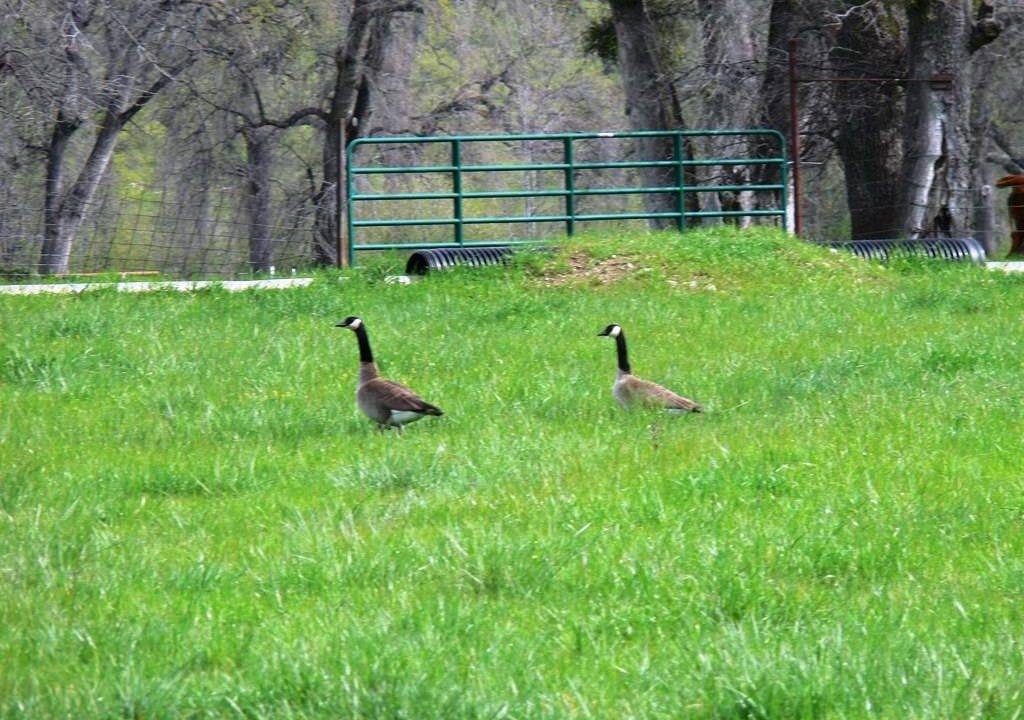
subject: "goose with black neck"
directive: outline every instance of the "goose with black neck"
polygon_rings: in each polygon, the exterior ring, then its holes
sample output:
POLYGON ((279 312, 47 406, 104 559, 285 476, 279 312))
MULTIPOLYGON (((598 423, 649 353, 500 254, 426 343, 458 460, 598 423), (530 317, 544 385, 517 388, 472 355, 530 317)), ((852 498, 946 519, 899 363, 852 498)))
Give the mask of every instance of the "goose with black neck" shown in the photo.
POLYGON ((702 412, 703 408, 699 403, 679 395, 657 384, 633 375, 629 361, 625 333, 619 324, 610 324, 598 335, 615 338, 616 343, 618 366, 616 377, 612 389, 613 398, 623 407, 645 406, 662 409, 674 414, 702 412))
POLYGON ((350 316, 336 326, 353 331, 357 337, 360 359, 356 395, 357 406, 368 417, 375 422, 380 429, 395 428, 402 432, 405 425, 428 416, 440 416, 444 414, 441 409, 425 401, 409 388, 381 377, 372 352, 365 324, 360 317, 350 316))

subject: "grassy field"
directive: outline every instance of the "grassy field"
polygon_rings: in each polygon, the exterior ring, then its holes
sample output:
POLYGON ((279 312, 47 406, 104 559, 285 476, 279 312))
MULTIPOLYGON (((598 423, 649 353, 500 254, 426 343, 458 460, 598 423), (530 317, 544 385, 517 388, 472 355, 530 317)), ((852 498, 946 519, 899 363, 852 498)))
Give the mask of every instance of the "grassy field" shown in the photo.
POLYGON ((1018 718, 1024 705, 1024 475, 1021 333, 1024 280, 970 267, 921 263, 880 266, 799 244, 779 234, 719 232, 584 239, 556 260, 435 276, 411 286, 384 285, 387 263, 321 279, 308 289, 278 292, 0 297, 0 715, 6 717, 137 718, 1018 718), (350 313, 364 317, 383 370, 447 411, 396 433, 377 433, 354 407, 356 339, 333 324, 350 313), (595 335, 610 321, 626 327, 635 371, 707 404, 707 414, 684 417, 622 412, 611 400, 615 343, 595 335))

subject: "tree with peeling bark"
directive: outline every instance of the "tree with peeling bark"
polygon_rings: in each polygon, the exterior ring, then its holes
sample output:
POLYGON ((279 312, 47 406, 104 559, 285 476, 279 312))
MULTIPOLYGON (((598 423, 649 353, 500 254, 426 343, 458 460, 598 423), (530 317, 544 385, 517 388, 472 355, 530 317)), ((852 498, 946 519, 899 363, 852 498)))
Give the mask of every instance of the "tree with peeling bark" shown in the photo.
POLYGON ((974 16, 971 0, 914 0, 906 5, 908 25, 907 38, 908 72, 911 82, 907 93, 901 185, 903 189, 903 230, 910 237, 929 235, 957 236, 969 232, 971 217, 971 149, 970 126, 972 99, 970 65, 971 55, 998 37, 1002 26, 994 16, 994 0, 984 0, 974 16))
MULTIPOLYGON (((827 137, 836 150, 843 173, 852 238, 945 236, 970 234, 975 223, 991 215, 991 201, 985 164, 977 159, 984 149, 971 130, 973 99, 985 89, 971 56, 998 38, 1002 27, 994 0, 984 0, 974 8, 969 0, 915 0, 906 3, 840 1, 802 6, 803 30, 819 47, 798 59, 808 76, 822 78, 818 86, 828 87, 831 101, 825 111, 803 116, 815 133, 827 137)), ((772 8, 792 8, 794 3, 776 0, 772 8)))
POLYGON ((973 215, 972 226, 974 234, 984 245, 989 256, 996 256, 1007 235, 1001 231, 1003 216, 999 194, 992 183, 999 175, 1024 173, 1024 152, 1020 151, 1021 128, 1013 110, 1024 102, 1024 88, 1013 73, 1000 72, 1016 66, 1016 50, 1024 39, 1024 4, 1013 9, 1002 7, 999 17, 1002 27, 998 40, 979 49, 972 57, 971 68, 973 97, 971 111, 971 182, 973 215))

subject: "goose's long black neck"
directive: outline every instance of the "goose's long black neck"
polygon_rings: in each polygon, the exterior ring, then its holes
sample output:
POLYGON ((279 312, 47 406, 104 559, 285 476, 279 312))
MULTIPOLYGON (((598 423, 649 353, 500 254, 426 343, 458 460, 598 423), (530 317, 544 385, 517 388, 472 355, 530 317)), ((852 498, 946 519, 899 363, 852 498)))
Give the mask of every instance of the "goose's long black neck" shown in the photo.
POLYGON ((618 369, 622 372, 627 374, 631 372, 628 357, 626 341, 624 334, 625 333, 620 330, 619 334, 615 336, 617 350, 618 364, 618 369))
POLYGON ((360 356, 360 362, 365 363, 373 363, 374 361, 366 330, 363 325, 360 325, 354 330, 358 341, 360 356))

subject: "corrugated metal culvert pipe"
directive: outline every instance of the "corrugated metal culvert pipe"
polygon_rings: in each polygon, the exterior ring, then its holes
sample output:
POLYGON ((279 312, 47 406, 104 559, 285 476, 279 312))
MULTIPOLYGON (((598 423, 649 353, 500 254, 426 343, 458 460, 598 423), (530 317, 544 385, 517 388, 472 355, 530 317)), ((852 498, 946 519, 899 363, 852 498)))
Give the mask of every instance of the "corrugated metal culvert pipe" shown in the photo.
POLYGON ((406 274, 413 275, 424 275, 431 271, 448 269, 458 266, 479 267, 506 263, 513 250, 510 246, 488 246, 484 247, 471 247, 424 249, 414 252, 409 258, 406 265, 406 274))
POLYGON ((852 252, 862 258, 886 261, 895 256, 923 256, 952 261, 982 263, 987 259, 983 246, 973 237, 963 238, 907 239, 876 239, 826 242, 819 243, 827 247, 842 249, 852 252))

